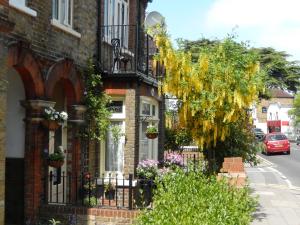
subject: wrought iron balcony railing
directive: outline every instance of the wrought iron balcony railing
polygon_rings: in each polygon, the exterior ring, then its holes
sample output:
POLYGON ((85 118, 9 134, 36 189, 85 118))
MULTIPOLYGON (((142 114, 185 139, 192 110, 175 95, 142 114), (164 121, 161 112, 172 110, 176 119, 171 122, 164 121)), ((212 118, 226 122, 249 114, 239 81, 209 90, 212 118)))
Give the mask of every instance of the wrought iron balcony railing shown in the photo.
POLYGON ((102 26, 100 35, 101 41, 99 52, 100 60, 100 65, 103 72, 108 74, 127 73, 131 73, 140 72, 147 76, 151 76, 155 78, 159 76, 160 70, 158 63, 154 63, 154 56, 156 53, 156 49, 153 38, 145 33, 142 29, 140 29, 135 25, 111 25, 109 26, 102 26))

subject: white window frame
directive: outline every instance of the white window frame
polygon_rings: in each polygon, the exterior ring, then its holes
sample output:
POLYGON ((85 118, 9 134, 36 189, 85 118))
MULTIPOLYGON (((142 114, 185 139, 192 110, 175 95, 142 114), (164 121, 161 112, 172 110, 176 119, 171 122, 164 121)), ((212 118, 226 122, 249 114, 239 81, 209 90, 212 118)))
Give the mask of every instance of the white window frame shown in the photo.
POLYGON ((129 1, 127 0, 104 0, 104 32, 105 40, 110 44, 111 39, 115 38, 119 38, 124 43, 121 43, 121 47, 127 49, 128 47, 129 27, 125 25, 129 25, 129 1), (123 18, 122 11, 122 7, 124 7, 124 16, 123 18), (121 30, 124 29, 123 31, 121 30))
POLYGON ((52 0, 52 15, 51 24, 56 27, 62 30, 75 36, 76 37, 81 38, 81 34, 74 30, 73 27, 73 16, 74 0, 56 0, 58 5, 57 18, 54 17, 54 10, 53 10, 55 6, 54 5, 55 0, 52 0), (64 12, 64 18, 62 18, 63 16, 62 11, 61 11, 63 6, 62 5, 62 1, 64 1, 66 6, 65 5, 64 12))
MULTIPOLYGON (((123 154, 123 167, 121 171, 107 171, 106 168, 106 140, 102 141, 101 141, 100 161, 100 172, 101 176, 103 173, 105 177, 109 177, 109 175, 110 173, 113 178, 117 173, 118 177, 118 178, 122 178, 123 176, 125 159, 124 161, 125 147, 124 145, 123 154)), ((125 98, 123 97, 114 97, 113 96, 112 101, 121 101, 123 102, 122 109, 122 113, 112 113, 110 120, 112 121, 121 122, 122 122, 122 130, 124 134, 124 136, 121 137, 121 143, 124 143, 125 146, 125 131, 126 126, 125 121, 126 116, 125 109, 125 98)))
POLYGON ((157 160, 158 158, 158 138, 152 139, 148 139, 145 135, 142 130, 142 126, 143 122, 145 122, 152 125, 158 126, 159 124, 158 109, 158 105, 159 107, 158 101, 152 98, 144 96, 140 96, 140 122, 139 127, 140 125, 139 139, 140 137, 139 144, 139 161, 143 160, 141 157, 143 142, 147 141, 148 143, 148 158, 146 159, 152 159, 157 160), (143 104, 150 104, 150 115, 146 114, 143 113, 143 104), (153 117, 153 104, 155 107, 155 114, 153 117))
POLYGON ((54 20, 59 23, 67 27, 72 28, 73 26, 73 0, 61 0, 57 0, 58 6, 58 10, 57 15, 58 13, 58 18, 54 18, 53 11, 53 5, 55 0, 52 0, 52 20, 54 20), (62 10, 62 2, 64 1, 65 3, 64 14, 64 18, 61 17, 63 17, 62 10), (67 20, 70 18, 70 21, 67 20), (70 13, 71 15, 68 14, 70 13))
POLYGON ((37 16, 37 12, 34 10, 28 7, 27 8, 26 1, 27 0, 9 0, 9 4, 11 7, 16 9, 31 16, 35 17, 37 16))

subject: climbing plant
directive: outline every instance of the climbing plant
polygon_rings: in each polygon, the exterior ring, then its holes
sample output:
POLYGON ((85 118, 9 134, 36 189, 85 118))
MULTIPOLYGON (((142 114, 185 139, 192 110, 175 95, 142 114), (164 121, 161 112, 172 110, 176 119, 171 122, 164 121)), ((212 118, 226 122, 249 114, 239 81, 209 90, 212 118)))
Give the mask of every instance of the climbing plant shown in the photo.
POLYGON ((159 51, 157 58, 165 67, 166 74, 161 83, 162 91, 175 97, 181 102, 178 114, 179 116, 179 123, 190 131, 193 138, 201 148, 213 146, 216 146, 217 141, 223 141, 230 133, 229 125, 239 120, 258 97, 258 93, 264 91, 264 83, 265 73, 259 70, 258 56, 253 52, 246 51, 246 46, 242 43, 237 44, 232 35, 227 38, 214 45, 210 45, 199 49, 199 57, 197 61, 193 63, 191 53, 180 51, 174 49, 168 36, 165 31, 156 32, 155 40, 159 51))
POLYGON ((110 119, 111 113, 108 107, 110 100, 109 96, 103 91, 103 84, 101 80, 101 75, 96 72, 95 67, 90 59, 88 62, 88 68, 87 72, 84 77, 85 83, 85 87, 86 89, 84 95, 85 105, 87 106, 86 121, 87 119, 88 128, 87 133, 90 139, 97 140, 103 140, 105 137, 110 124, 110 119))

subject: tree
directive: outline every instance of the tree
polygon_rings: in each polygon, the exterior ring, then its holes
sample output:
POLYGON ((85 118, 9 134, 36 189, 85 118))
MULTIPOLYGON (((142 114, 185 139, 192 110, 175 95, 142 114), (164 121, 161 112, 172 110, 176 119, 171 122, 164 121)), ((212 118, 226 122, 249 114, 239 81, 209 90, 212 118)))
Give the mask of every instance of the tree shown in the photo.
POLYGON ((166 74, 161 84, 163 92, 175 96, 180 101, 179 118, 180 124, 191 132, 193 138, 202 149, 205 147, 216 146, 217 141, 224 141, 230 132, 229 125, 236 122, 242 117, 246 115, 246 111, 250 106, 258 97, 258 93, 264 89, 264 73, 259 70, 258 55, 253 51, 247 51, 246 46, 242 43, 237 43, 233 37, 229 37, 212 45, 199 48, 199 56, 197 61, 193 60, 192 53, 183 51, 180 48, 179 51, 174 50, 166 33, 162 32, 155 36, 156 45, 159 47, 159 54, 157 60, 164 64, 166 70, 166 74))
POLYGON ((290 56, 286 52, 282 51, 277 51, 272 48, 257 48, 252 50, 257 52, 260 57, 260 62, 262 69, 264 69, 268 75, 266 81, 266 87, 271 88, 275 88, 286 89, 295 93, 297 92, 297 88, 300 83, 299 78, 300 80, 300 66, 298 62, 294 61, 289 61, 286 59, 290 56))
MULTIPOLYGON (((300 83, 300 67, 299 62, 295 61, 289 61, 288 58, 290 55, 283 51, 277 51, 274 49, 269 47, 257 48, 250 48, 249 45, 241 43, 246 46, 245 51, 254 51, 257 55, 258 53, 261 70, 265 71, 267 75, 266 78, 266 88, 275 88, 286 89, 292 92, 296 93, 298 87, 300 83)), ((191 52, 192 56, 192 61, 196 63, 200 53, 201 48, 211 47, 220 43, 220 40, 212 40, 204 38, 194 41, 178 39, 178 45, 180 50, 186 52, 191 52)))
POLYGON ((294 117, 294 122, 296 126, 300 124, 300 94, 298 93, 295 97, 293 105, 293 109, 292 109, 288 112, 289 114, 290 115, 294 117))

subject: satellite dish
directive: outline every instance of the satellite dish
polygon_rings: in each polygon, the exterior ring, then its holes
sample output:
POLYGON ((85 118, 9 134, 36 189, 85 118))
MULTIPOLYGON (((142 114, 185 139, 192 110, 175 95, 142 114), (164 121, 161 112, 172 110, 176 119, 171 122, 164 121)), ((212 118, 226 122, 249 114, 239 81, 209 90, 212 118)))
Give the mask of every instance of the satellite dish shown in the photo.
POLYGON ((162 25, 160 26, 165 27, 165 19, 160 13, 156 11, 151 11, 153 12, 150 12, 147 16, 145 20, 145 26, 146 30, 147 30, 154 27, 158 25, 162 25))

